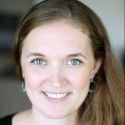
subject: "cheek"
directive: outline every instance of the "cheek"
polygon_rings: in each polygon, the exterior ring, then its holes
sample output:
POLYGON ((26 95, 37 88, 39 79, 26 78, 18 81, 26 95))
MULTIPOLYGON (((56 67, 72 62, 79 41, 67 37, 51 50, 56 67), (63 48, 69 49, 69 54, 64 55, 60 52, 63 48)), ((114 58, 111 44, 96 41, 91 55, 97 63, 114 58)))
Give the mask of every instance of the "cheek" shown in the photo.
POLYGON ((89 69, 84 70, 86 69, 76 72, 72 73, 72 76, 70 76, 70 80, 72 84, 74 87, 75 88, 78 90, 80 90, 84 88, 86 87, 84 86, 89 86, 90 80, 90 75, 91 73, 89 69))
POLYGON ((23 67, 23 74, 26 85, 30 87, 30 88, 34 88, 34 89, 40 86, 41 82, 40 82, 42 77, 43 79, 44 77, 44 73, 40 73, 32 68, 27 66, 23 67))

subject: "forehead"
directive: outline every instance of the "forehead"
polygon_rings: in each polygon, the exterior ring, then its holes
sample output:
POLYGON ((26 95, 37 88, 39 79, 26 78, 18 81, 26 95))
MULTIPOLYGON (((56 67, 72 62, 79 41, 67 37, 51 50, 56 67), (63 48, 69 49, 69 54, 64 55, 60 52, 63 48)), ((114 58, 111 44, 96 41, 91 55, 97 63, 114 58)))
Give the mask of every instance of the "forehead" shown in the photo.
POLYGON ((48 51, 52 50, 52 52, 57 52, 58 50, 60 53, 63 48, 66 51, 76 51, 80 50, 81 51, 87 49, 91 49, 90 40, 87 34, 86 34, 78 27, 77 26, 67 22, 61 21, 57 21, 59 22, 55 22, 47 24, 42 25, 37 27, 32 30, 31 31, 27 36, 23 42, 23 48, 27 49, 29 51, 48 51))

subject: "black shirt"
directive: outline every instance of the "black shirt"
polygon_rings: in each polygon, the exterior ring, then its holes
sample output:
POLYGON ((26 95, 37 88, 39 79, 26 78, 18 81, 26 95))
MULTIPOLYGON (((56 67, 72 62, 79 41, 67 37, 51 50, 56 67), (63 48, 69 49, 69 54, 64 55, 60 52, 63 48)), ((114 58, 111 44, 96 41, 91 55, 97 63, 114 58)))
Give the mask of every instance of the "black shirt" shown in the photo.
POLYGON ((13 114, 6 116, 2 118, 0 118, 0 125, 12 125, 12 117, 15 115, 13 114))

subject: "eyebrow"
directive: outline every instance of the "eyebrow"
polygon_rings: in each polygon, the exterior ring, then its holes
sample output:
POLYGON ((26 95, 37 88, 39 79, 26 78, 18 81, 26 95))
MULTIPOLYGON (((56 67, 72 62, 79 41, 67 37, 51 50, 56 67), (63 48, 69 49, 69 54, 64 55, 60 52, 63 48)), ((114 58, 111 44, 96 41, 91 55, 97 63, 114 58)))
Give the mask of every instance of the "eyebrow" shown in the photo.
MULTIPOLYGON (((81 53, 73 53, 75 54, 70 54, 66 57, 82 57, 86 59, 88 58, 81 53)), ((47 56, 41 53, 31 53, 26 57, 28 58, 32 56, 38 56, 45 57, 47 56)))
POLYGON ((32 56, 38 56, 45 57, 47 56, 41 53, 31 53, 26 57, 28 58, 32 56))
POLYGON ((73 54, 68 55, 68 57, 79 57, 80 56, 86 59, 88 58, 81 53, 75 53, 73 54))

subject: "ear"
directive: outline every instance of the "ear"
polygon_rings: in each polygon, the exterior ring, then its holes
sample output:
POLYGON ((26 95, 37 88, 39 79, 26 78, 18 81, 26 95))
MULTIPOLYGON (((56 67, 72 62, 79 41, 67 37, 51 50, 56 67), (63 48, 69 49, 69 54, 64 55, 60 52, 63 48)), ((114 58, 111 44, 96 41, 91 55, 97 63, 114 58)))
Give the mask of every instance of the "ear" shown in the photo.
POLYGON ((102 62, 102 59, 99 59, 95 61, 95 63, 92 74, 91 78, 93 79, 96 74, 99 70, 101 66, 102 62))

